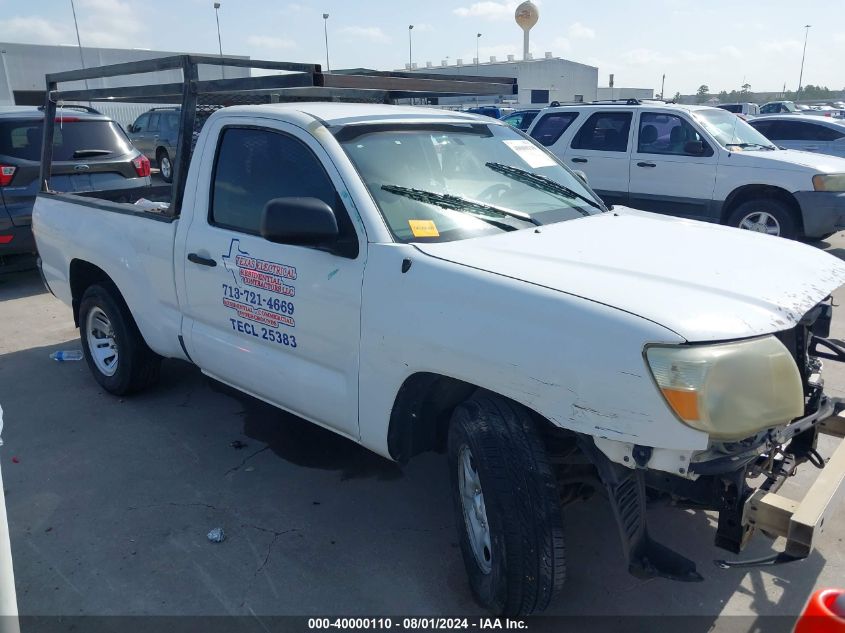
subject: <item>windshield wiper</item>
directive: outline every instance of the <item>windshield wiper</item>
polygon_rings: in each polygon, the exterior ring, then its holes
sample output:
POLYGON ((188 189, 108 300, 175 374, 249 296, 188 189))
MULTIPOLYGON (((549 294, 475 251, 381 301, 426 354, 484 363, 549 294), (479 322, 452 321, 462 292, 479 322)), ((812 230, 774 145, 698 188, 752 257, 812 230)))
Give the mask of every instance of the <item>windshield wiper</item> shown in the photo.
POLYGON ((757 147, 769 150, 773 150, 778 149, 773 145, 766 145, 757 143, 744 142, 740 143, 726 143, 725 148, 734 147, 746 148, 751 147, 757 147))
POLYGON ((98 156, 108 155, 114 153, 110 150, 100 149, 80 149, 75 151, 72 156, 74 158, 80 158, 98 156))
POLYGON ((539 226, 543 224, 529 214, 488 204, 451 194, 442 194, 414 188, 410 188, 396 185, 381 185, 382 190, 409 198, 421 202, 433 204, 451 210, 470 212, 476 217, 490 221, 489 217, 485 218, 485 214, 497 214, 508 217, 512 217, 539 226))
MULTIPOLYGON (((570 199, 579 199, 586 203, 590 206, 600 211, 605 211, 607 210, 595 202, 567 187, 547 177, 510 166, 493 162, 487 162, 486 166, 491 169, 508 177, 543 191, 561 196, 570 199)), ((584 216, 591 215, 582 209, 575 208, 584 216)))

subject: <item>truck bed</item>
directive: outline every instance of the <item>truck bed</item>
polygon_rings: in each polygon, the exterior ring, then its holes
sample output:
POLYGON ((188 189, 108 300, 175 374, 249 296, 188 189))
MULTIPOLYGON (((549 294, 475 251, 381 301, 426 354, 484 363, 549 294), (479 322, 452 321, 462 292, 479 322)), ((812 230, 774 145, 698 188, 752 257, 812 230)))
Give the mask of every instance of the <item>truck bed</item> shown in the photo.
POLYGON ((95 267, 106 273, 119 289, 148 345, 155 351, 166 356, 183 356, 179 343, 181 320, 175 288, 173 260, 174 241, 178 220, 166 214, 133 209, 133 205, 115 203, 100 199, 69 194, 39 193, 33 212, 33 229, 37 237, 44 278, 52 293, 68 305, 73 305, 71 274, 77 266, 95 267))

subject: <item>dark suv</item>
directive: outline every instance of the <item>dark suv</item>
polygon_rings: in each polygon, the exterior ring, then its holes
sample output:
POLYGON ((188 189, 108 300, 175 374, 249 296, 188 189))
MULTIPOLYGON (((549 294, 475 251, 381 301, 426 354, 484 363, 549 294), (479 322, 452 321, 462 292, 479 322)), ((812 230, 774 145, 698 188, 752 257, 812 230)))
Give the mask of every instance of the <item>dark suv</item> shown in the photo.
MULTIPOLYGON (((50 182, 51 189, 63 192, 97 192, 97 196, 117 201, 127 201, 137 198, 137 189, 150 187, 150 163, 131 143, 120 127, 110 119, 89 108, 63 107, 57 114, 54 140, 52 172, 50 182)), ((31 229, 32 208, 38 190, 44 114, 40 109, 24 107, 0 108, 0 263, 7 263, 8 256, 34 253, 36 249, 31 229)))
POLYGON ((173 161, 175 160, 180 122, 180 107, 160 107, 154 108, 138 117, 134 123, 127 128, 128 135, 135 146, 151 161, 158 165, 162 179, 168 183, 172 182, 173 174, 173 161))

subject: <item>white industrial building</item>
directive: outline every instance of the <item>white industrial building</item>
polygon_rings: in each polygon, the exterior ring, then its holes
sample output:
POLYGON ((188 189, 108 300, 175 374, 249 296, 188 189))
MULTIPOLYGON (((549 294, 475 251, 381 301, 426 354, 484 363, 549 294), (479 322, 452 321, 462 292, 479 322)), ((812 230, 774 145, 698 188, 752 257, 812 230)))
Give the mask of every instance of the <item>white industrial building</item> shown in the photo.
MULTIPOLYGON (((591 101, 597 99, 598 79, 598 68, 554 56, 547 52, 544 57, 536 59, 516 60, 513 55, 509 55, 507 60, 499 61, 494 57, 480 62, 475 59, 468 63, 460 59, 451 64, 444 59, 438 67, 429 62, 423 67, 414 66, 413 71, 422 73, 460 75, 472 75, 517 78, 519 95, 494 95, 482 101, 486 103, 518 103, 523 105, 534 104, 546 105, 553 101, 567 102, 578 101, 591 101)), ((444 98, 439 100, 440 105, 471 103, 467 98, 444 98)))
MULTIPOLYGON (((82 47, 81 51, 75 46, 0 43, 0 105, 44 105, 45 74, 80 69, 83 59, 85 68, 184 54, 180 52, 139 49, 125 49, 82 47)), ((182 78, 180 70, 168 70, 140 75, 92 79, 87 82, 88 88, 95 88, 180 82, 182 78)), ((153 104, 111 104, 99 102, 95 108, 124 124, 132 121, 142 112, 147 110, 153 104)), ((214 66, 199 66, 199 79, 214 79, 223 77, 223 68, 214 66)), ((248 77, 251 69, 226 67, 225 78, 248 77)), ((81 89, 86 87, 82 80, 61 85, 62 89, 81 89)))

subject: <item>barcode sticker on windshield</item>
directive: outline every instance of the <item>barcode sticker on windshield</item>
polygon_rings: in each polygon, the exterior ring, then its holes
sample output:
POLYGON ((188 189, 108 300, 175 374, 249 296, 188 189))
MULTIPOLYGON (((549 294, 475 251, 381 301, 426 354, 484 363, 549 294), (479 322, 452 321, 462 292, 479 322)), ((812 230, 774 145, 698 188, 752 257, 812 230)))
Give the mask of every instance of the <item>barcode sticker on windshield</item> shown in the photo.
POLYGON ((412 232, 415 237, 439 237, 439 232, 433 220, 408 220, 412 232))
POLYGON ((526 163, 532 168, 536 168, 552 166, 556 165, 555 161, 548 155, 539 148, 527 140, 505 140, 504 143, 511 149, 526 163))

